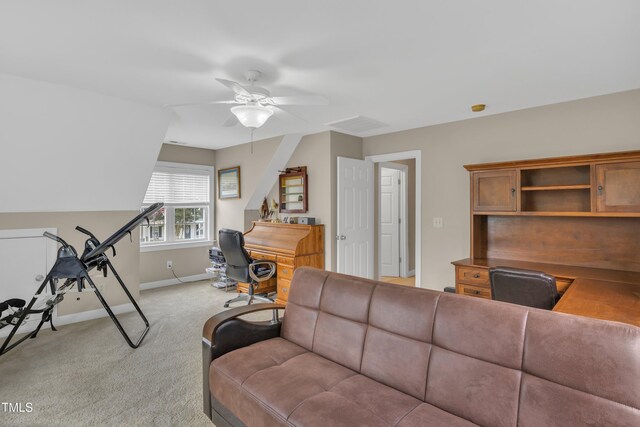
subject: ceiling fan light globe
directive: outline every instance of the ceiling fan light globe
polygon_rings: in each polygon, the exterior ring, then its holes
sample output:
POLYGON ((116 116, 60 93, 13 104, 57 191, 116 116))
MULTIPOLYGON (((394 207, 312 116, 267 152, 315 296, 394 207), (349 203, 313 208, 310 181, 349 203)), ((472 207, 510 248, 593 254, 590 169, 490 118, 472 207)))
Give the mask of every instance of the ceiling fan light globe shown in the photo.
POLYGON ((241 105, 230 108, 231 112, 235 115, 240 123, 245 127, 254 129, 259 128, 264 125, 269 118, 273 115, 273 111, 266 107, 259 105, 241 105))

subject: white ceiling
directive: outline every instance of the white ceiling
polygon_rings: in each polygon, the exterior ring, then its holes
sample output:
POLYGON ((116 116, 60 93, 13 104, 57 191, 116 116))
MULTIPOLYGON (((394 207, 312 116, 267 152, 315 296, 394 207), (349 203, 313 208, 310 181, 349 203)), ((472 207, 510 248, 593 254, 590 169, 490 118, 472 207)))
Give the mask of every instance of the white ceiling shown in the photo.
MULTIPOLYGON (((386 123, 376 134, 476 117, 468 110, 471 103, 487 103, 486 115, 632 89, 640 88, 640 1, 562 0, 549 1, 477 0, 456 1, 286 0, 205 1, 115 0, 4 1, 0 6, 0 72, 71 86, 154 105, 230 99, 230 92, 213 79, 217 77, 241 81, 246 70, 254 67, 265 73, 261 83, 275 95, 318 94, 330 99, 329 106, 289 107, 289 111, 306 120, 272 118, 254 136, 258 139, 296 132, 304 133, 325 130, 325 123, 361 114, 386 123)), ((221 125, 229 117, 228 105, 209 105, 178 108, 165 138, 216 149, 249 141, 249 131, 239 126, 227 129, 221 125)))

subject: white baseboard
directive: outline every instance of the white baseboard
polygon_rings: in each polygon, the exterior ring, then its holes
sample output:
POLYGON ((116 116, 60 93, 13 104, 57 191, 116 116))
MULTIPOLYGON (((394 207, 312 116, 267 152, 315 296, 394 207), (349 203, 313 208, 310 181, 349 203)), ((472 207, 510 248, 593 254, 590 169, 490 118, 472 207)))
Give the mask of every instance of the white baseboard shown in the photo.
MULTIPOLYGON (((54 326, 63 325, 101 318, 109 316, 104 308, 100 308, 92 310, 61 316, 54 315, 53 320, 54 326)), ((27 324, 22 326, 18 331, 19 335, 29 332, 35 329, 40 319, 40 314, 33 314, 27 324)), ((135 310, 133 304, 127 303, 111 307, 111 309, 116 315, 131 312, 135 310)), ((10 332, 12 328, 11 326, 7 326, 0 331, 0 338, 6 337, 10 332)), ((42 325, 41 330, 50 329, 50 323, 48 322, 42 325)))
MULTIPOLYGON (((80 322, 109 316, 104 308, 100 308, 98 309, 92 310, 61 316, 57 316, 54 320, 54 325, 61 325, 80 322)), ((112 312, 117 315, 119 314, 131 312, 135 310, 133 304, 129 303, 123 304, 111 307, 112 312)))
POLYGON ((414 270, 410 270, 408 273, 408 277, 412 277, 415 276, 415 268, 414 270))
MULTIPOLYGON (((173 278, 174 279, 169 279, 157 281, 153 282, 141 283, 139 288, 141 291, 151 289, 173 285, 181 283, 177 279, 173 278)), ((190 282, 204 280, 211 278, 210 274, 204 273, 196 275, 182 277, 179 279, 183 282, 190 282)))

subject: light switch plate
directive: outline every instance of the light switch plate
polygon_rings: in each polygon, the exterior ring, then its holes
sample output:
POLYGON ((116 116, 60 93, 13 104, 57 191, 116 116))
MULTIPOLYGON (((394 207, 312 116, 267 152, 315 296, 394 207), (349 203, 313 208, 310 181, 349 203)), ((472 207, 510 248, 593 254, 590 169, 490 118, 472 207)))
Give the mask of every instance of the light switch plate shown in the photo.
POLYGON ((433 220, 433 227, 436 228, 442 228, 443 226, 443 218, 439 217, 434 217, 433 220))

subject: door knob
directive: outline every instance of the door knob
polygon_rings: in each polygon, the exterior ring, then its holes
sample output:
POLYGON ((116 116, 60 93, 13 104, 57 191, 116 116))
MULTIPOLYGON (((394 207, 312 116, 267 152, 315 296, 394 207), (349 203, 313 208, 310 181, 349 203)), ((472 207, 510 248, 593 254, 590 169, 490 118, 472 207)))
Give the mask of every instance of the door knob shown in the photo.
POLYGON ((346 236, 342 235, 337 235, 336 238, 336 240, 346 240, 346 236))
POLYGON ((44 278, 44 276, 42 275, 37 275, 35 278, 35 280, 39 282, 43 280, 44 278))

